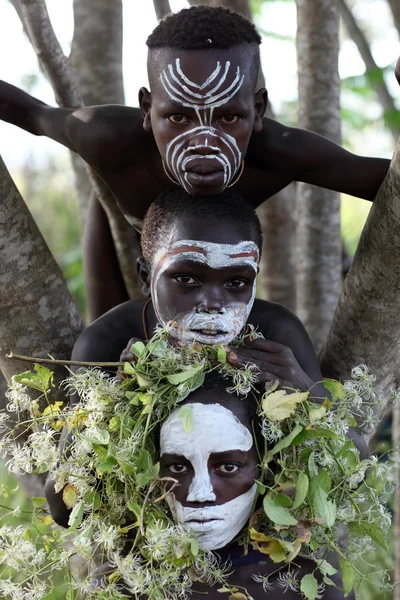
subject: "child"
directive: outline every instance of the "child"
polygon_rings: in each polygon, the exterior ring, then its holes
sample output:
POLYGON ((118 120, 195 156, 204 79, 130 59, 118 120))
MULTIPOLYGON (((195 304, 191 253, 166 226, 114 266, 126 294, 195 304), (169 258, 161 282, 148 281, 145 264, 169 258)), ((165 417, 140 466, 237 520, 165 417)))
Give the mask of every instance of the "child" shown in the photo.
MULTIPOLYGON (((369 158, 353 155, 327 139, 308 131, 287 127, 264 116, 267 105, 267 93, 264 88, 256 89, 259 66, 259 46, 261 39, 253 25, 241 16, 223 8, 196 6, 170 16, 160 23, 148 38, 148 70, 151 92, 142 87, 139 94, 140 109, 113 105, 68 109, 52 108, 5 82, 0 82, 0 117, 36 135, 46 135, 80 154, 104 180, 127 217, 142 218, 153 200, 172 185, 181 185, 193 196, 216 196, 228 186, 235 185, 245 200, 255 207, 295 180, 336 190, 372 201, 387 172, 389 160, 369 158)), ((127 299, 115 262, 115 255, 106 219, 98 203, 92 202, 87 221, 85 252, 89 312, 95 317, 127 299)))
MULTIPOLYGON (((175 320, 178 326, 170 333, 180 340, 212 344, 220 342, 227 346, 247 323, 257 327, 264 337, 250 342, 243 348, 236 348, 228 354, 229 362, 239 367, 251 362, 260 369, 259 381, 278 380, 282 383, 306 391, 322 378, 316 356, 310 340, 298 317, 282 306, 271 302, 255 299, 256 278, 262 243, 260 224, 255 212, 234 190, 228 189, 218 197, 218 201, 189 196, 182 188, 175 188, 160 196, 150 207, 145 217, 141 241, 143 256, 138 259, 138 276, 144 294, 149 300, 132 300, 119 305, 88 326, 77 340, 72 355, 73 360, 107 362, 118 361, 123 350, 132 344, 130 338, 149 339, 157 324, 175 320)), ((327 392, 321 389, 322 397, 327 392)))

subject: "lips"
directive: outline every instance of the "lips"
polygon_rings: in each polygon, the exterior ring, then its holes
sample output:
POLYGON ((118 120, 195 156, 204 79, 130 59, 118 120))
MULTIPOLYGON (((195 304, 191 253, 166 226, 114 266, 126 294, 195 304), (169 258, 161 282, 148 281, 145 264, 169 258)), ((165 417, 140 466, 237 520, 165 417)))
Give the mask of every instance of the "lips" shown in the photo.
POLYGON ((193 519, 194 520, 189 520, 184 523, 192 530, 198 532, 203 532, 210 531, 215 528, 215 526, 221 522, 221 519, 207 519, 203 520, 193 519))
POLYGON ((221 186, 223 182, 224 178, 224 172, 220 170, 216 171, 214 170, 213 172, 205 173, 197 173, 190 171, 185 172, 184 178, 187 183, 192 187, 202 186, 203 187, 221 186))
POLYGON ((193 173, 195 174, 206 175, 214 173, 223 172, 220 167, 220 165, 213 164, 208 161, 208 162, 203 164, 203 163, 191 165, 189 169, 184 169, 188 173, 193 173))

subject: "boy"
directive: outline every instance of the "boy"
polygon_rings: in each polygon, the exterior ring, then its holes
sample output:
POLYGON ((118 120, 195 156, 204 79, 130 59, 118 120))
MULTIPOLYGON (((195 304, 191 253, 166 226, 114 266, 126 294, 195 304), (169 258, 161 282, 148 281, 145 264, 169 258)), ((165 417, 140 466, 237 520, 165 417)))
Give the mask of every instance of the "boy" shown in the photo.
MULTIPOLYGON (((244 348, 231 349, 228 360, 237 367, 253 361, 261 371, 261 381, 278 380, 283 383, 306 391, 322 378, 313 347, 301 322, 289 310, 275 303, 255 299, 255 286, 262 241, 260 223, 253 209, 233 190, 225 190, 216 200, 196 198, 188 194, 181 188, 175 188, 158 197, 148 210, 144 221, 141 244, 143 256, 138 259, 137 271, 143 294, 150 300, 132 300, 115 307, 86 328, 75 343, 72 360, 105 362, 118 361, 130 338, 149 339, 157 324, 175 320, 177 325, 170 334, 179 340, 212 344, 219 342, 228 347, 230 343, 247 323, 256 326, 266 339, 252 341, 244 348)), ((319 395, 327 395, 322 388, 319 395)))
MULTIPOLYGON (((104 180, 127 217, 142 218, 153 199, 172 185, 181 185, 193 196, 215 196, 232 184, 253 208, 295 180, 333 189, 372 201, 387 172, 390 160, 367 158, 354 155, 322 137, 307 131, 287 127, 264 116, 267 105, 267 91, 263 88, 256 90, 259 62, 260 36, 250 22, 227 9, 196 6, 170 16, 159 24, 148 39, 148 69, 151 92, 144 88, 139 91, 140 109, 113 105, 83 108, 78 110, 52 108, 4 82, 0 82, 0 117, 36 135, 46 135, 80 154, 104 180)), ((98 203, 93 201, 88 215, 85 245, 89 311, 95 316, 128 298, 114 267, 115 256, 106 219, 98 203)))

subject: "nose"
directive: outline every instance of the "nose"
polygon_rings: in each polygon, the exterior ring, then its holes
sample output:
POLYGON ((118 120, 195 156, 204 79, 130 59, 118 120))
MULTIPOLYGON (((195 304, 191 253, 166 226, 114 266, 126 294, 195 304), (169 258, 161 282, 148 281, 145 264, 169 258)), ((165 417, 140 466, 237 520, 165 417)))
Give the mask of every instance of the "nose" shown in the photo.
POLYGON ((217 144, 215 137, 212 138, 212 140, 208 138, 206 134, 202 133, 197 134, 199 135, 194 134, 190 140, 190 144, 187 149, 194 154, 207 155, 217 155, 221 153, 221 150, 217 144))
POLYGON ((213 489, 208 471, 207 469, 201 472, 195 472, 193 479, 189 487, 188 493, 186 501, 189 502, 197 502, 201 503, 208 502, 213 502, 217 499, 213 489))
POLYGON ((222 293, 219 289, 214 287, 214 288, 203 289, 205 290, 197 306, 197 312, 202 313, 221 314, 225 312, 224 303, 224 297, 222 293))

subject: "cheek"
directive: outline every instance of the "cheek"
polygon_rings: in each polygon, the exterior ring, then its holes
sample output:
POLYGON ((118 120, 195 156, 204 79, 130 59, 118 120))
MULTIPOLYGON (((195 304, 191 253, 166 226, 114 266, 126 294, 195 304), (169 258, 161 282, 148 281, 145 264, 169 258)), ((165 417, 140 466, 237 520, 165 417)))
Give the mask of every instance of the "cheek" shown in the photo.
POLYGON ((157 315, 164 321, 170 320, 181 314, 193 311, 196 304, 196 293, 194 289, 189 289, 184 290, 180 289, 178 285, 168 277, 161 275, 152 289, 152 296, 153 302, 157 315))

